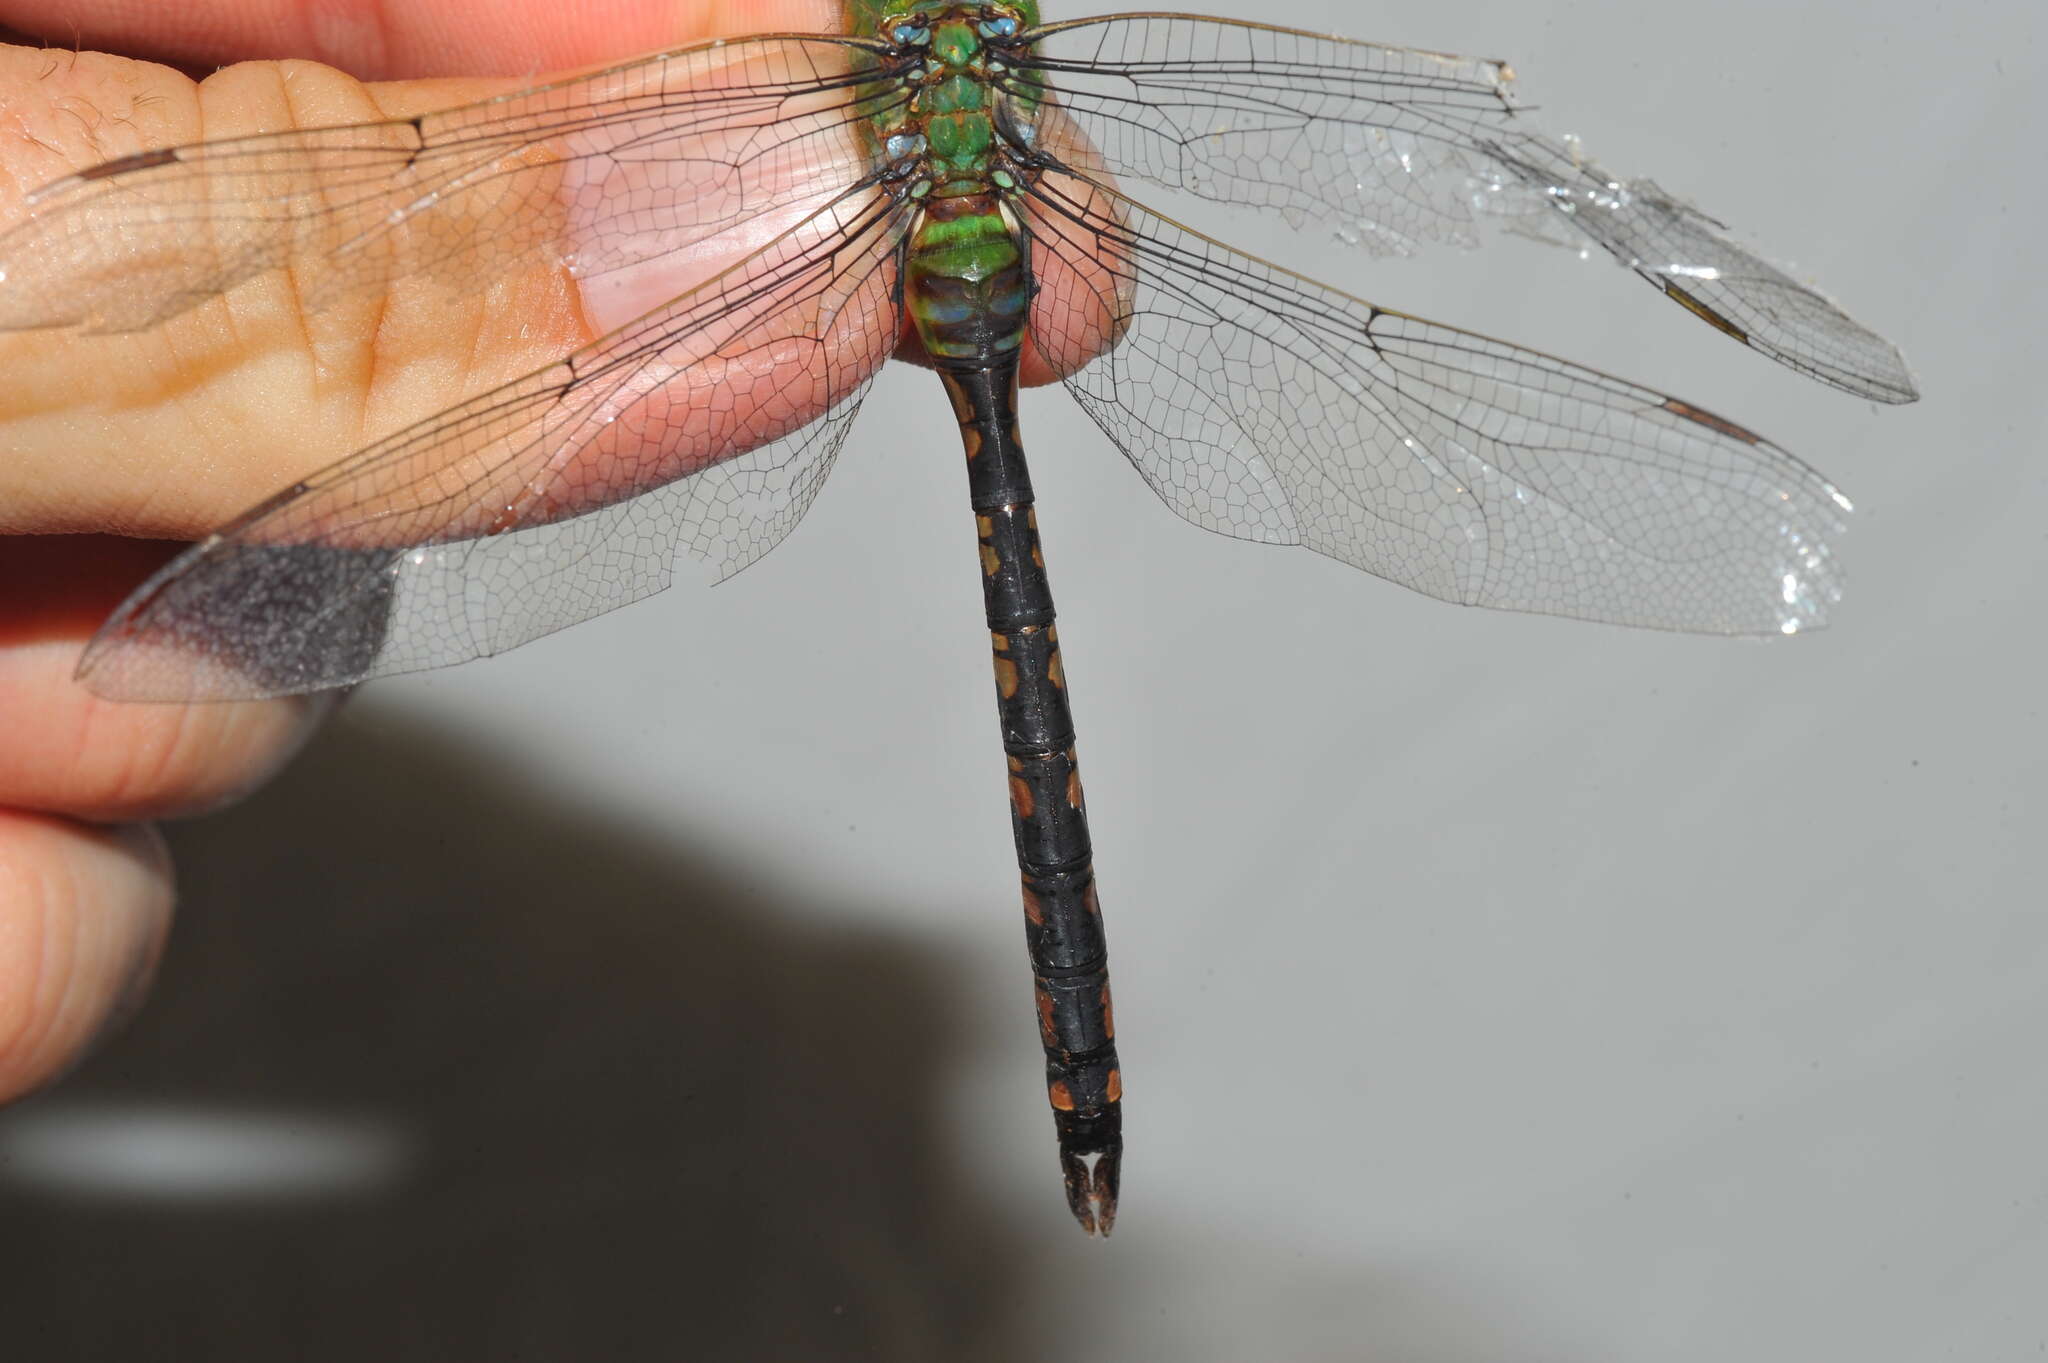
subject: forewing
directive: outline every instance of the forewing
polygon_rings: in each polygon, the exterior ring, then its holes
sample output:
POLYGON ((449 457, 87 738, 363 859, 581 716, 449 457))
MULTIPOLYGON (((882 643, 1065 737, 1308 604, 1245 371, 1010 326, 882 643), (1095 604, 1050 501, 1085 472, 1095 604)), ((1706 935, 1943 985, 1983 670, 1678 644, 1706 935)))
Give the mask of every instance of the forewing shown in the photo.
POLYGON ((145 329, 275 267, 294 267, 302 299, 312 309, 377 292, 399 277, 429 276, 462 290, 482 289, 522 262, 563 261, 583 276, 599 275, 692 245, 783 206, 847 188, 868 172, 855 127, 887 93, 859 99, 850 62, 865 44, 821 36, 756 38, 704 44, 419 118, 231 139, 139 153, 56 181, 29 196, 27 219, 0 237, 0 330, 78 324, 99 332, 145 329))
POLYGON ((1758 436, 1674 397, 1533 351, 1373 306, 1222 246, 1099 187, 1047 176, 1024 203, 1043 298, 1075 298, 1073 328, 1085 332, 1109 311, 1115 343, 1066 379, 1073 395, 1175 511, 1195 524, 1243 539, 1304 546, 1446 601, 1649 627, 1725 634, 1788 633, 1822 623, 1841 591, 1828 540, 1841 531, 1849 503, 1813 470, 1758 436))
POLYGON ((381 441, 280 494, 182 555, 134 594, 99 631, 80 665, 80 677, 99 695, 132 700, 227 699, 311 691, 488 656, 667 587, 679 547, 724 578, 779 542, 811 503, 870 379, 898 338, 895 262, 903 215, 888 199, 866 190, 838 200, 759 252, 671 304, 548 367, 381 441))
POLYGON ((1481 218, 1502 217, 1514 230, 1598 246, 1722 332, 1821 382, 1884 402, 1912 401, 1918 394, 1898 352, 1817 292, 1733 242, 1712 220, 1647 181, 1615 177, 1583 157, 1575 143, 1546 137, 1515 116, 1509 92, 1512 73, 1500 62, 1364 43, 1231 20, 1145 14, 1080 20, 1043 27, 1010 83, 1016 94, 1042 78, 1065 118, 1039 121, 1039 151, 1100 178, 1141 180, 1219 201, 1280 210, 1294 221, 1330 222, 1347 238, 1376 252, 1406 254, 1425 241, 1475 245, 1481 218))

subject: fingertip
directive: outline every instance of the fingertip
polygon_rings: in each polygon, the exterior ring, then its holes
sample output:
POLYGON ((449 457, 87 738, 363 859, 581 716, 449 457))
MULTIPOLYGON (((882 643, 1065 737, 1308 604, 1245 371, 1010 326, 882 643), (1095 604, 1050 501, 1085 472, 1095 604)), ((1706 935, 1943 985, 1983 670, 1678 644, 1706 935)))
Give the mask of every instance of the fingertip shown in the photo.
POLYGON ((233 805, 272 779, 306 744, 347 693, 329 692, 268 700, 185 705, 109 702, 72 688, 79 716, 72 741, 78 759, 70 763, 32 761, 15 768, 0 762, 0 775, 17 776, 23 770, 42 772, 46 783, 28 803, 89 819, 136 820, 203 815, 233 805))
POLYGON ((116 603, 168 553, 168 547, 102 536, 0 537, 0 580, 20 588, 0 602, 0 715, 9 719, 7 741, 0 744, 0 806, 36 809, 107 823, 202 813, 232 803, 269 779, 298 751, 340 700, 337 693, 274 700, 197 705, 130 704, 101 700, 76 681, 73 673, 87 638, 116 603))
POLYGON ((0 810, 0 1102, 10 1101, 56 1081, 137 1011, 157 970, 172 918, 174 888, 169 850, 151 825, 94 826, 54 816, 0 810))

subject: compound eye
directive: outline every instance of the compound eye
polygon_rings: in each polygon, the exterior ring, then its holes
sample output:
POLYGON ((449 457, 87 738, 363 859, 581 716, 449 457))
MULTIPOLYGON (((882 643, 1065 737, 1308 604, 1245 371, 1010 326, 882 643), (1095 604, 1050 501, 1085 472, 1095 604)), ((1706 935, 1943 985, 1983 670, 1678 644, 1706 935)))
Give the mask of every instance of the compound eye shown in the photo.
POLYGON ((887 33, 890 41, 900 46, 921 46, 930 44, 931 35, 927 19, 921 15, 897 15, 884 22, 883 31, 887 33))

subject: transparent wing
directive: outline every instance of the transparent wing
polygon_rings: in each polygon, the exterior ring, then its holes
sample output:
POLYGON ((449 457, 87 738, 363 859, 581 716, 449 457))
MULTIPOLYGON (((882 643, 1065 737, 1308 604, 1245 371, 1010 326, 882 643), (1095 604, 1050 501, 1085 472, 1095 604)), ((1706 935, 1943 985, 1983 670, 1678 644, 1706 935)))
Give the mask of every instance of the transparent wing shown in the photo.
POLYGON ((27 219, 0 237, 0 330, 78 324, 100 332, 145 329, 271 268, 318 264, 299 280, 302 297, 313 308, 376 292, 396 278, 421 274, 463 289, 480 288, 527 260, 565 261, 581 275, 600 275, 678 250, 778 207, 857 183, 868 170, 854 127, 901 91, 858 95, 850 63, 871 48, 852 39, 782 36, 700 45, 448 111, 386 122, 231 139, 140 153, 59 180, 29 196, 27 219))
POLYGON ((1025 209, 1045 298, 1070 300, 1077 335, 1111 313, 1117 342, 1066 380, 1075 397, 1175 511, 1194 523, 1235 537, 1305 547, 1451 602, 1713 634, 1787 633, 1822 623, 1840 591, 1829 542, 1850 504, 1815 472, 1756 435, 1680 400, 1549 356, 1370 305, 1234 251, 1098 187, 1047 175, 1033 187, 1025 209))
POLYGON ((1730 240, 1715 222, 1646 181, 1612 176, 1581 156, 1575 144, 1545 137, 1515 117, 1505 63, 1351 41, 1237 21, 1168 15, 1125 15, 1050 25, 1025 35, 1036 42, 1015 64, 1008 88, 1027 103, 1035 79, 1051 85, 1062 117, 1037 119, 1040 150, 1097 178, 1142 180, 1224 202, 1279 209, 1295 220, 1333 221, 1345 237, 1380 253, 1409 253, 1424 241, 1474 245, 1479 219, 1502 216, 1514 230, 1599 247, 1724 333, 1821 382, 1883 402, 1911 402, 1918 393, 1897 351, 1818 293, 1730 240))
POLYGON ((894 268, 903 215, 892 203, 866 190, 840 199, 690 294, 554 364, 372 445, 264 503, 177 558, 115 612, 88 648, 79 675, 96 693, 123 700, 235 699, 315 690, 487 656, 665 588, 679 547, 723 578, 777 544, 810 505, 870 381, 899 335, 894 268))

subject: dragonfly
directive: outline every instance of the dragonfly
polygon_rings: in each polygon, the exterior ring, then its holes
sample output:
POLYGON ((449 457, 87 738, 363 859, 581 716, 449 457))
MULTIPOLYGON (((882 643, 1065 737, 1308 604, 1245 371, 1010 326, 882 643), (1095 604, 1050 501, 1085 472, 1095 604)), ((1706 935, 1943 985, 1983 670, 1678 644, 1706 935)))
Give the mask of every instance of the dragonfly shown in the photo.
POLYGON ((776 34, 697 44, 431 115, 144 150, 73 174, 31 195, 25 220, 0 238, 0 328, 148 329, 287 265, 306 308, 365 298, 415 276, 470 290, 536 260, 570 275, 601 338, 294 482, 182 553, 125 600, 86 647, 77 675, 105 697, 178 702, 298 694, 490 655, 665 588, 684 555, 723 581, 784 540, 815 499, 878 369, 899 354, 935 369, 962 432, 1039 1028, 1068 1207, 1085 1232, 1108 1235, 1121 1195, 1122 1091, 1102 921, 1066 677, 1017 410, 1020 371, 1055 376, 1170 509, 1197 526, 1249 542, 1302 546, 1444 601, 1668 630, 1785 635, 1823 624, 1842 594, 1834 546, 1852 504, 1819 473, 1744 426, 1656 389, 1360 298, 1247 255, 1141 204, 1129 187, 1146 185, 1323 227, 1375 254, 1472 243, 1493 226, 1603 252, 1721 334, 1823 384, 1882 403, 1913 401, 1913 381, 1894 347, 1652 181, 1615 176, 1518 115, 1507 65, 1226 19, 1146 13, 1045 22, 1033 0, 848 0, 842 34, 776 34))

